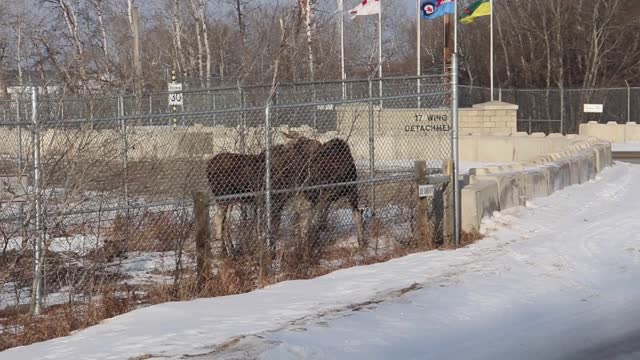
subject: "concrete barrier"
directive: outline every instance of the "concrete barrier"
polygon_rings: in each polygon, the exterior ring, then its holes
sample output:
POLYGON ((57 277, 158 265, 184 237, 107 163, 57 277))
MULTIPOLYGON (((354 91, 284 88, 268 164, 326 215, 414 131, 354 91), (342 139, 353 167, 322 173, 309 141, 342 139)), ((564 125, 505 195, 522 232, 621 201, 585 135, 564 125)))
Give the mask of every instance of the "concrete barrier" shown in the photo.
POLYGON ((525 133, 518 133, 510 136, 488 135, 460 136, 460 156, 462 161, 483 162, 497 162, 502 163, 521 162, 525 162, 538 159, 541 157, 552 153, 561 152, 577 142, 581 142, 589 140, 595 140, 595 138, 581 136, 577 137, 571 136, 564 136, 557 134, 546 136, 543 134, 536 134, 528 135, 525 133))
POLYGON ((640 126, 635 122, 629 122, 625 124, 619 124, 615 122, 609 122, 605 124, 601 124, 595 121, 591 121, 585 124, 581 124, 579 128, 579 134, 585 136, 590 136, 614 143, 636 142, 640 142, 640 126))
POLYGON ((500 209, 505 209, 520 206, 525 204, 526 198, 525 184, 522 178, 522 174, 517 172, 507 172, 507 173, 480 175, 474 176, 471 179, 471 184, 481 181, 487 181, 496 183, 498 204, 500 209))
POLYGON ((640 142, 640 126, 635 122, 628 122, 625 126, 625 142, 640 142))
POLYGON ((551 194, 549 187, 549 174, 547 169, 543 167, 539 167, 537 168, 527 169, 522 171, 522 175, 521 180, 525 186, 525 198, 527 201, 542 197, 545 197, 551 194))
POLYGON ((490 216, 496 211, 500 211, 500 203, 498 197, 498 184, 494 181, 478 181, 463 188, 461 192, 462 210, 462 228, 468 231, 478 228, 479 224, 477 220, 490 216))
MULTIPOLYGON (((595 178, 598 173, 611 164, 611 144, 590 137, 578 136, 566 136, 563 141, 568 144, 562 151, 539 156, 536 158, 506 166, 497 166, 470 170, 470 184, 462 189, 462 226, 464 231, 470 231, 479 230, 483 217, 490 216, 493 211, 526 205, 526 201, 546 196, 570 186, 587 182, 595 178)), ((550 148, 556 148, 551 139, 550 148)), ((557 135, 553 139, 560 139, 557 135)))

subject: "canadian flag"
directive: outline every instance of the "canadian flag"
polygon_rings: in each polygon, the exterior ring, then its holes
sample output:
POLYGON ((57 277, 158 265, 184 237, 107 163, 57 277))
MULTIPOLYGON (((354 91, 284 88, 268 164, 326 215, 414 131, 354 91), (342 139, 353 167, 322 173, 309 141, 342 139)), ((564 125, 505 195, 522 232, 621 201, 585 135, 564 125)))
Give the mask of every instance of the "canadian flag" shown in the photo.
POLYGON ((362 0, 362 3, 356 6, 356 7, 349 11, 351 16, 351 20, 358 16, 371 15, 379 14, 381 10, 380 0, 362 0))

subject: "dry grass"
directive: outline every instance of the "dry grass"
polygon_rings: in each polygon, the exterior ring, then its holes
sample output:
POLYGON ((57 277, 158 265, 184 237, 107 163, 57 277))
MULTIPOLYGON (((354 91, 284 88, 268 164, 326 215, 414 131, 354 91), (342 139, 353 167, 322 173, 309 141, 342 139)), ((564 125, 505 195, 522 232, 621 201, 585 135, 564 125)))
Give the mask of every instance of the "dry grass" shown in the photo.
MULTIPOLYGON (((302 241, 292 234, 280 234, 278 239, 279 249, 274 253, 260 245, 264 239, 257 237, 258 219, 247 218, 235 224, 233 237, 236 244, 233 255, 225 258, 215 254, 214 273, 202 289, 197 286, 197 275, 193 266, 161 274, 173 277, 174 281, 166 284, 140 285, 131 288, 121 284, 122 276, 92 272, 93 282, 89 284, 75 282, 76 277, 81 280, 83 268, 66 266, 70 262, 54 254, 48 254, 48 272, 57 278, 48 280, 48 284, 71 285, 76 292, 93 296, 82 304, 75 302, 48 307, 43 315, 36 317, 28 315, 28 305, 0 311, 0 350, 67 335, 72 331, 94 325, 105 319, 130 311, 140 306, 192 299, 196 297, 210 297, 242 294, 279 281, 314 278, 341 269, 383 262, 413 253, 434 250, 434 242, 439 249, 450 249, 439 242, 413 238, 413 230, 406 223, 415 220, 406 214, 401 214, 395 219, 372 218, 367 224, 368 248, 362 249, 346 240, 353 235, 352 229, 343 230, 338 224, 330 223, 311 229, 306 240, 302 241)), ((132 252, 172 252, 194 258, 193 226, 191 217, 172 212, 148 213, 133 215, 121 215, 112 220, 105 232, 105 243, 101 248, 93 250, 87 257, 89 264, 108 264, 117 257, 132 252)), ((29 251, 6 253, 2 259, 11 266, 0 269, 0 279, 25 279, 21 286, 28 286, 32 255, 29 251)), ((404 190, 377 197, 376 200, 412 212, 414 194, 404 190)), ((482 238, 480 233, 463 233, 461 246, 466 246, 482 238)), ((81 233, 87 229, 77 227, 66 232, 81 233)), ((433 226, 433 240, 441 229, 433 226)), ((435 224, 439 220, 432 213, 435 224)))
POLYGON ((96 260, 111 261, 115 258, 122 256, 129 252, 161 252, 176 251, 180 247, 186 247, 191 245, 192 231, 192 225, 191 220, 169 212, 153 213, 148 212, 140 216, 117 215, 107 230, 105 235, 104 246, 91 252, 88 257, 96 260))
MULTIPOLYGON (((479 231, 475 231, 469 232, 462 232, 461 235, 460 243, 459 247, 465 247, 474 243, 484 238, 484 234, 483 236, 479 231)), ((451 245, 441 247, 444 249, 450 250, 455 248, 455 247, 451 245)))
POLYGON ((132 298, 117 296, 115 288, 106 288, 96 297, 97 300, 86 305, 75 303, 62 304, 48 307, 42 315, 34 316, 27 313, 28 308, 24 307, 12 309, 8 311, 0 312, 0 324, 4 329, 0 333, 0 351, 13 347, 26 345, 68 335, 73 331, 97 324, 103 320, 131 311, 135 305, 132 298))
MULTIPOLYGON (((267 262, 259 253, 247 254, 222 260, 217 267, 217 272, 202 291, 198 291, 196 284, 196 274, 192 271, 187 271, 180 276, 179 281, 172 284, 151 285, 136 289, 118 287, 114 285, 106 286, 95 295, 94 300, 86 304, 70 303, 48 307, 45 313, 37 317, 28 314, 29 306, 14 307, 0 312, 0 325, 3 329, 0 333, 0 351, 17 346, 25 345, 67 335, 73 331, 97 324, 103 320, 128 312, 143 304, 149 305, 173 301, 189 300, 195 297, 210 297, 242 294, 279 281, 302 279, 309 279, 327 274, 337 270, 383 262, 414 253, 433 250, 422 241, 408 246, 398 245, 377 254, 372 254, 370 250, 353 247, 327 246, 320 250, 312 250, 305 246, 294 247, 287 252, 282 252, 277 255, 281 264, 279 272, 261 276, 267 262)), ((480 233, 463 233, 461 246, 466 246, 483 238, 480 233)))

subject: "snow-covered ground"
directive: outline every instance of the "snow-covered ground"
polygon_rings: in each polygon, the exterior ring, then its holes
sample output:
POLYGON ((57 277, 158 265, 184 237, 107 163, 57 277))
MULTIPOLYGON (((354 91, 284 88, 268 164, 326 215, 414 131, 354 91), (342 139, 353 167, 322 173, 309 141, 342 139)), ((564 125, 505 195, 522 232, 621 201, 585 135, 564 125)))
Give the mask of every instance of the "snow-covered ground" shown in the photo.
POLYGON ((186 355, 199 355, 192 359, 469 359, 640 358, 640 292, 637 281, 640 276, 640 192, 640 166, 620 163, 601 174, 597 181, 569 188, 531 204, 499 214, 484 223, 487 238, 469 247, 452 251, 438 251, 416 254, 384 263, 342 270, 313 280, 284 282, 249 294, 158 305, 128 313, 67 337, 1 352, 0 359, 127 359, 138 356, 155 359, 179 359, 186 355))
POLYGON ((617 152, 631 152, 640 151, 640 142, 628 142, 626 143, 612 143, 612 151, 617 152))

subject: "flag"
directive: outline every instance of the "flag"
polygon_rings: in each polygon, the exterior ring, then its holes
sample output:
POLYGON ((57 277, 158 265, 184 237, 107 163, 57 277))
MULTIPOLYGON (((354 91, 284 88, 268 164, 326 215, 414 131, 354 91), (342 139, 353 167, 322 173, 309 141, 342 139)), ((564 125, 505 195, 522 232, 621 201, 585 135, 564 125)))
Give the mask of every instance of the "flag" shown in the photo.
POLYGON ((380 13, 381 9, 380 4, 380 0, 362 0, 362 3, 356 6, 356 7, 349 11, 350 15, 351 15, 351 20, 358 16, 369 15, 375 15, 380 13))
POLYGON ((490 0, 478 0, 472 4, 465 10, 463 14, 460 18, 460 22, 463 24, 468 24, 473 22, 478 17, 491 15, 492 7, 490 0))
POLYGON ((447 14, 453 14, 455 11, 455 0, 421 0, 421 15, 423 19, 430 20, 438 18, 443 16, 447 14))

